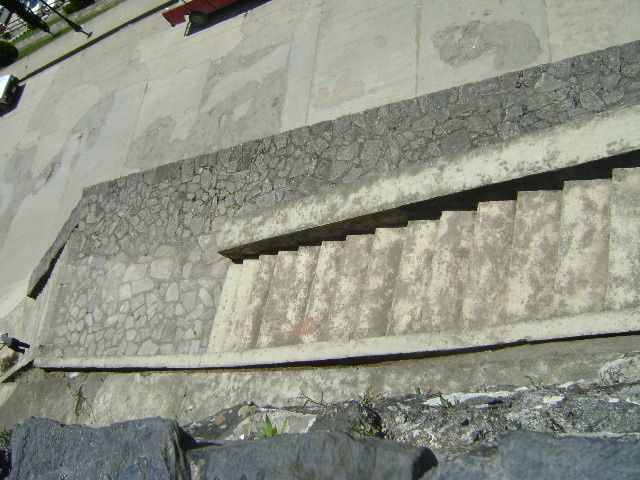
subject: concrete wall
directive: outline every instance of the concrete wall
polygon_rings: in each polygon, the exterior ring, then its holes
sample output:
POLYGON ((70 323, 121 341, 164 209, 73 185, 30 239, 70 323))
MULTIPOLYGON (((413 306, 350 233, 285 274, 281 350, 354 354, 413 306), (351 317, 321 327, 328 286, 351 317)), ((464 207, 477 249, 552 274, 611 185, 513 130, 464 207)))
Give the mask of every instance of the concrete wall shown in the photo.
MULTIPOLYGON (((126 177, 89 188, 67 226, 80 225, 67 246, 67 259, 72 272, 61 288, 47 341, 48 354, 71 356, 96 355, 199 353, 205 352, 228 262, 218 254, 217 237, 221 224, 231 216, 269 206, 394 169, 444 161, 451 156, 482 146, 494 144, 575 120, 589 118, 597 113, 640 102, 640 71, 636 68, 640 42, 633 43, 455 88, 306 127, 126 177)), ((67 237, 61 236, 50 252, 57 252, 67 237)), ((537 160, 548 169, 555 168, 552 160, 537 160)), ((424 182, 439 182, 437 176, 424 182)))
POLYGON ((465 1, 416 0, 406 1, 274 0, 250 12, 185 38, 182 28, 171 29, 159 14, 133 25, 28 81, 19 108, 2 119, 0 158, 0 317, 23 300, 28 276, 59 231, 80 198, 83 187, 131 173, 387 103, 408 98, 637 39, 640 10, 638 0, 590 1, 495 0, 465 1))

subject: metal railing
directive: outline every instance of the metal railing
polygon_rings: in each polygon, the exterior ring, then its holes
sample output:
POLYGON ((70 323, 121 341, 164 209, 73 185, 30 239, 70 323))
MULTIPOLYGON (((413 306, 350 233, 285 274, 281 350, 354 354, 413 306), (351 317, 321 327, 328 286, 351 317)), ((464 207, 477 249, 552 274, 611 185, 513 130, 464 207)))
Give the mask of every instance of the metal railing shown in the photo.
MULTIPOLYGON (((9 32, 11 35, 11 39, 16 38, 29 28, 26 22, 15 14, 11 14, 9 21, 4 24, 2 29, 0 26, 1 32, 9 32)), ((39 4, 38 7, 34 12, 35 13, 45 20, 52 15, 52 11, 39 4)), ((54 8, 61 8, 69 0, 45 0, 46 4, 54 8)))

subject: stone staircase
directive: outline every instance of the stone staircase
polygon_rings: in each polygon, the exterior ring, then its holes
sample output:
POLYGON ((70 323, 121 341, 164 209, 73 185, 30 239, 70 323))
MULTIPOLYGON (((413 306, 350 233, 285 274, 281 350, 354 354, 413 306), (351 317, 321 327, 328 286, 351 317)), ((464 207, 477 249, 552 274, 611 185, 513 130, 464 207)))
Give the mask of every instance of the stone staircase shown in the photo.
POLYGON ((439 220, 414 220, 404 227, 377 229, 374 234, 350 235, 341 241, 325 241, 317 246, 303 246, 295 250, 263 255, 231 266, 228 272, 209 344, 209 352, 233 352, 318 342, 337 342, 347 345, 365 338, 436 335, 443 332, 471 339, 486 330, 498 333, 505 326, 561 317, 569 317, 592 312, 619 311, 640 305, 640 168, 615 169, 611 179, 567 181, 562 191, 519 191, 516 200, 478 203, 476 211, 444 211, 439 220))

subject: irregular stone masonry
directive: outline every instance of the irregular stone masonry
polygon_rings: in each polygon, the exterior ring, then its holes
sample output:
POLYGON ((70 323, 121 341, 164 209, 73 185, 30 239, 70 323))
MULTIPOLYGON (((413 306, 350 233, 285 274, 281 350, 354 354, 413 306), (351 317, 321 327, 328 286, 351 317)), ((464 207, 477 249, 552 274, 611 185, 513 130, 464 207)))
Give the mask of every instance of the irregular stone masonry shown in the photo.
POLYGON ((640 102, 640 42, 635 42, 404 101, 302 128, 108 182, 88 188, 54 244, 32 277, 32 287, 42 275, 54 254, 69 239, 71 274, 61 289, 49 336, 55 354, 94 355, 173 353, 195 353, 205 351, 228 261, 216 253, 216 231, 225 218, 318 192, 388 171, 520 136, 615 107, 640 102))

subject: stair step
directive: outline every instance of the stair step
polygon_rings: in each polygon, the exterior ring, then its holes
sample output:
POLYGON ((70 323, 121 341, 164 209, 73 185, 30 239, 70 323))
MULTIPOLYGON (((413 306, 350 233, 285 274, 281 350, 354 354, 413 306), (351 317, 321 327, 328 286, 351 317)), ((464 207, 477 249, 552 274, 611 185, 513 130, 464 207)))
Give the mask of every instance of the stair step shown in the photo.
POLYGON ((242 351, 255 348, 260 330, 263 311, 270 288, 276 260, 276 255, 261 255, 258 261, 258 269, 253 280, 248 297, 243 300, 245 304, 243 311, 243 320, 239 321, 233 336, 236 351, 242 351))
POLYGON ((438 221, 431 221, 421 220, 409 222, 402 251, 401 257, 392 305, 391 320, 387 331, 387 335, 400 335, 424 330, 422 323, 422 313, 431 275, 431 266, 437 238, 438 226, 438 221))
POLYGON ((609 239, 611 180, 590 180, 588 181, 570 181, 564 183, 558 254, 558 266, 555 279, 555 306, 557 315, 575 314, 601 310, 604 306, 606 294, 609 239))
POLYGON ((353 338, 357 323, 362 321, 359 315, 361 300, 363 294, 370 251, 373 243, 374 235, 369 234, 365 235, 351 235, 346 238, 342 252, 342 257, 339 267, 339 271, 333 304, 327 321, 321 327, 319 336, 320 340, 345 340, 353 338))
POLYGON ((251 330, 246 321, 247 315, 247 299, 250 297, 254 282, 256 276, 260 266, 260 260, 249 259, 243 262, 238 281, 235 305, 230 317, 231 327, 226 331, 224 336, 221 340, 219 351, 234 351, 249 349, 250 340, 246 332, 251 330))
POLYGON ((322 327, 328 320, 336 289, 342 252, 344 245, 343 241, 325 241, 319 248, 319 252, 316 269, 310 289, 310 293, 304 315, 304 326, 300 342, 307 343, 317 341, 322 327))
POLYGON ((608 272, 607 306, 612 309, 619 309, 628 308, 640 304, 640 168, 626 168, 613 170, 608 272))
POLYGON ((209 351, 218 352, 222 352, 224 341, 233 327, 232 320, 232 314, 236 304, 238 285, 242 270, 242 264, 231 264, 228 268, 221 294, 218 309, 213 324, 208 349, 209 351))
POLYGON ((309 296, 311 285, 314 279, 320 250, 319 246, 312 247, 300 247, 296 260, 293 275, 291 279, 290 290, 285 316, 284 335, 277 345, 301 343, 303 337, 311 327, 305 318, 304 314, 309 296))
POLYGON ((531 191, 518 194, 507 293, 507 318, 511 321, 527 318, 547 318, 553 314, 554 285, 558 251, 562 193, 554 191, 531 191))
POLYGON ((429 329, 423 331, 461 328, 461 313, 462 301, 468 268, 468 260, 474 226, 475 212, 469 211, 453 211, 443 212, 439 222, 436 247, 433 257, 431 279, 427 292, 425 307, 423 314, 423 324, 429 329))
POLYGON ((362 338, 384 336, 388 328, 395 283, 397 277, 403 245, 406 233, 406 228, 378 228, 375 233, 372 245, 359 316, 361 320, 356 325, 355 338, 362 338))
POLYGON ((281 251, 276 256, 272 279, 267 298, 263 311, 257 343, 257 347, 262 347, 275 346, 282 337, 285 330, 287 307, 291 292, 292 281, 295 273, 295 265, 298 254, 298 251, 281 251))
POLYGON ((465 292, 462 309, 463 324, 471 326, 497 325, 504 317, 504 309, 506 301, 506 292, 516 207, 516 201, 498 201, 480 203, 477 210, 471 250, 469 258, 469 266, 465 292))

